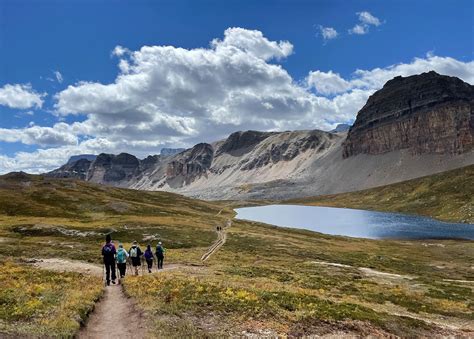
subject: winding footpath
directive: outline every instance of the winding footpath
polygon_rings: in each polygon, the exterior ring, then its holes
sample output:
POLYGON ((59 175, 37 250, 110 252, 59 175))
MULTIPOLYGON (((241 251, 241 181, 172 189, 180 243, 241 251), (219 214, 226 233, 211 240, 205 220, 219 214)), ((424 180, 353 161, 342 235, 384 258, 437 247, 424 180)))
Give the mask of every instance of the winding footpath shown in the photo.
MULTIPOLYGON (((143 315, 135 305, 132 299, 126 296, 121 285, 118 284, 105 287, 105 293, 102 299, 97 303, 95 308, 85 325, 78 333, 77 338, 81 339, 92 338, 144 338, 146 334, 147 328, 143 315)), ((156 271, 160 273, 185 266, 174 264, 170 264, 162 270, 156 271)))
MULTIPOLYGON (((77 338, 129 338, 133 337, 142 338, 146 335, 146 325, 142 314, 135 306, 132 300, 125 295, 121 285, 112 285, 105 288, 105 293, 102 299, 97 303, 95 308, 85 325, 78 334, 77 338)), ((226 224, 217 230, 217 239, 202 256, 200 260, 205 261, 225 244, 227 237, 226 229, 230 227, 232 223, 231 219, 227 219, 226 224)), ((161 272, 170 270, 181 267, 183 265, 171 265, 166 266, 161 272)), ((93 272, 97 274, 101 271, 88 266, 87 270, 90 274, 93 272)))
POLYGON ((226 229, 230 227, 232 223, 232 222, 229 218, 224 226, 220 228, 222 229, 217 230, 217 234, 218 236, 217 240, 213 243, 202 257, 201 256, 201 261, 206 261, 210 256, 216 252, 225 244, 227 237, 226 229))

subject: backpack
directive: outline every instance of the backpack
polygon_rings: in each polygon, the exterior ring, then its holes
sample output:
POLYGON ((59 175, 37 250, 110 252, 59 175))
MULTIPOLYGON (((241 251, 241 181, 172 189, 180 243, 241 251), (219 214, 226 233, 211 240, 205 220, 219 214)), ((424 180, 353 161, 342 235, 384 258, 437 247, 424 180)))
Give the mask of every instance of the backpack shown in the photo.
POLYGON ((130 255, 133 259, 134 258, 138 257, 138 247, 132 247, 130 251, 130 255))
POLYGON ((126 261, 126 255, 124 250, 123 249, 119 249, 119 251, 117 253, 117 262, 120 263, 125 263, 126 261))
POLYGON ((150 251, 146 250, 145 253, 145 259, 149 260, 153 260, 153 255, 151 249, 150 251))
POLYGON ((157 245, 156 250, 157 255, 158 255, 162 256, 164 252, 164 250, 162 246, 161 245, 157 245))
POLYGON ((104 244, 103 250, 105 255, 107 256, 111 256, 112 254, 112 248, 111 244, 106 244, 105 246, 104 244))

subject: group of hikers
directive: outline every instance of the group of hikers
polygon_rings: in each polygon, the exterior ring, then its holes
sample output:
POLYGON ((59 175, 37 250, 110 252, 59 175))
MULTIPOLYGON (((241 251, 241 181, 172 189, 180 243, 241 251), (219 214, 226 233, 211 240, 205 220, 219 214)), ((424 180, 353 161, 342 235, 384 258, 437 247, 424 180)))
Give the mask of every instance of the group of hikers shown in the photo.
POLYGON ((155 254, 152 250, 151 244, 148 244, 146 249, 143 253, 136 240, 134 241, 128 252, 124 249, 123 244, 119 243, 117 250, 112 241, 110 234, 106 234, 106 242, 102 249, 103 260, 105 268, 106 283, 109 287, 111 281, 114 285, 117 279, 116 268, 118 269, 120 278, 124 278, 126 273, 127 265, 127 259, 129 259, 135 275, 139 275, 139 268, 142 264, 142 257, 146 261, 148 272, 151 273, 153 267, 154 253, 157 259, 157 269, 163 269, 163 265, 165 250, 160 240, 155 249, 155 254))

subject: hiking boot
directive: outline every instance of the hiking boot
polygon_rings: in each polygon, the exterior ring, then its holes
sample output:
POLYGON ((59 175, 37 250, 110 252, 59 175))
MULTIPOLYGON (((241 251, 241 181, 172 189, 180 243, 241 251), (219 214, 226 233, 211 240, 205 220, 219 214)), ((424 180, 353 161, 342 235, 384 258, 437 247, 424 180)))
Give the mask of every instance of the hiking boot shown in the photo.
POLYGON ((106 285, 107 283, 107 286, 110 286, 110 281, 107 281, 106 285))
POLYGON ((114 284, 115 286, 116 282, 115 280, 114 280, 112 280, 112 284, 114 284))

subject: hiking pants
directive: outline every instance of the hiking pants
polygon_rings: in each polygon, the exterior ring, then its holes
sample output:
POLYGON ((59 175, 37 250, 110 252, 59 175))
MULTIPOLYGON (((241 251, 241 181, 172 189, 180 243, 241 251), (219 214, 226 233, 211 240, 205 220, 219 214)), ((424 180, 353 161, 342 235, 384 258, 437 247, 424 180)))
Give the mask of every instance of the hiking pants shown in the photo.
POLYGON ((157 259, 158 269, 163 269, 163 266, 164 256, 157 256, 157 259))
POLYGON ((151 259, 146 259, 146 261, 149 272, 151 272, 153 263, 153 260, 151 259))
POLYGON ((110 275, 112 275, 112 281, 115 281, 116 279, 116 274, 115 261, 111 261, 113 262, 107 262, 105 263, 106 275, 106 281, 108 286, 110 283, 110 275))
POLYGON ((126 263, 117 263, 117 266, 119 270, 120 274, 120 278, 121 278, 125 277, 126 271, 126 263))

